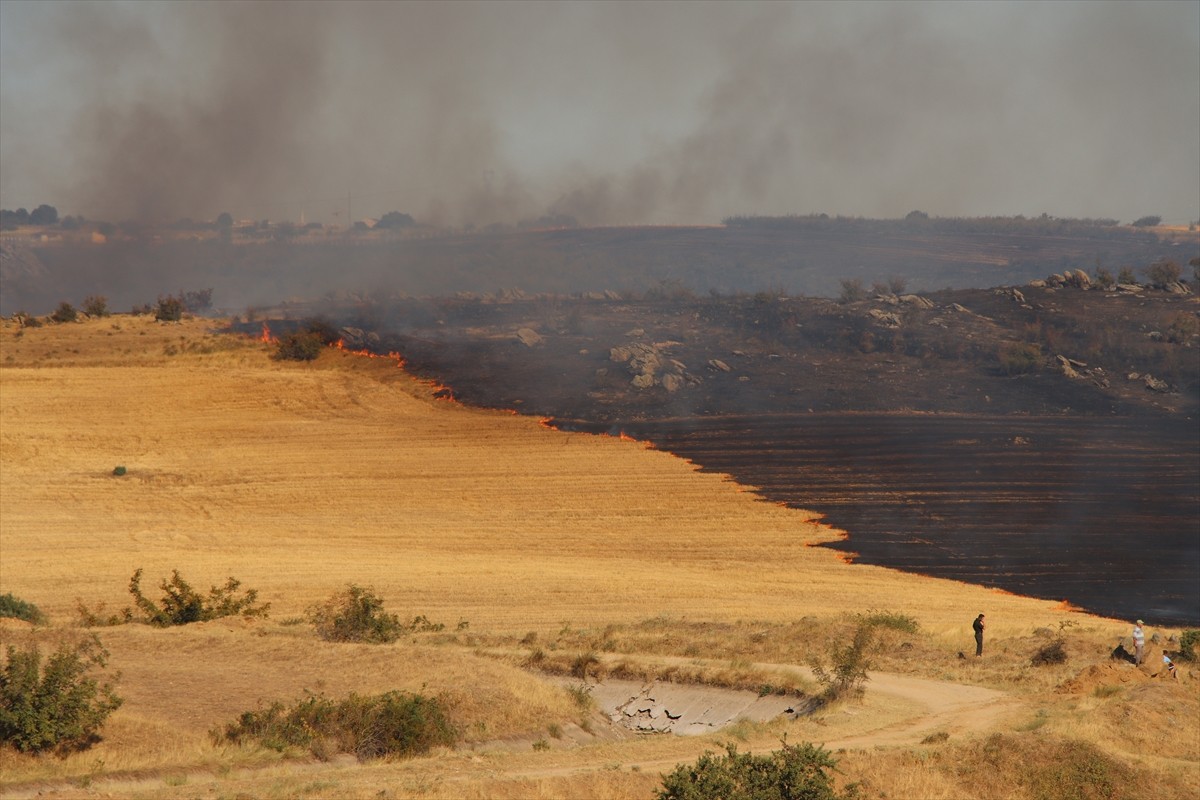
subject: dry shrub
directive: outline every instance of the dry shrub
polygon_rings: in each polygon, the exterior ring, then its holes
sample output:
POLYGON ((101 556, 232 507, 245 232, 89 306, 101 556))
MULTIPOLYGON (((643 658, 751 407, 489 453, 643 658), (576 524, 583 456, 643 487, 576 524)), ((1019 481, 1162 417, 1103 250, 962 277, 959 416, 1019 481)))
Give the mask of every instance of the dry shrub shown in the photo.
POLYGON ((1139 772, 1089 742, 1025 735, 994 734, 981 741, 962 747, 944 763, 974 795, 982 800, 1018 797, 1033 800, 1111 800, 1115 798, 1141 798, 1154 796, 1139 772))
POLYGON ((1065 641, 1060 638, 1052 641, 1037 650, 1031 659, 1031 665, 1036 666, 1042 666, 1066 663, 1067 655, 1064 647, 1065 641))

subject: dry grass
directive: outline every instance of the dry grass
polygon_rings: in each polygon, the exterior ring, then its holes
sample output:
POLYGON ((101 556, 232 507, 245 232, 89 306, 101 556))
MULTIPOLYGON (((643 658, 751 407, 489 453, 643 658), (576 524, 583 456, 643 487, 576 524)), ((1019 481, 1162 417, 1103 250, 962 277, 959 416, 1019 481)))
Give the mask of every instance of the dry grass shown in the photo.
MULTIPOLYGON (((765 503, 726 479, 632 442, 545 430, 535 420, 443 403, 389 362, 329 351, 313 364, 277 363, 255 339, 213 335, 209 321, 160 326, 147 317, 122 317, 22 330, 5 321, 0 333, 0 588, 38 605, 60 630, 75 621, 75 598, 116 610, 128 604, 128 577, 141 566, 151 587, 176 568, 199 590, 235 575, 273 606, 268 621, 219 621, 167 631, 127 625, 100 631, 128 702, 111 718, 100 746, 62 761, 2 756, 6 785, 70 779, 81 796, 100 784, 116 796, 374 797, 385 784, 393 797, 646 797, 671 765, 713 747, 712 740, 654 739, 533 752, 521 743, 582 720, 570 695, 475 649, 541 647, 556 657, 597 649, 632 674, 651 669, 652 655, 704 660, 703 680, 761 680, 756 662, 792 664, 844 637, 855 613, 884 608, 911 615, 923 626, 919 635, 885 633, 874 656, 881 668, 1010 690, 1030 697, 1028 717, 1050 708, 1038 729, 1062 738, 1077 732, 1131 761, 1153 749, 1168 758, 1169 786, 1199 787, 1200 743, 1181 735, 1165 751, 1155 747, 1154 731, 1196 714, 1194 679, 1146 696, 1130 691, 1084 700, 1052 691, 1090 659, 1102 659, 1128 625, 1072 613, 1056 604, 842 561, 825 549, 806 546, 837 536, 804 513, 765 503), (261 702, 295 699, 306 690, 338 695, 397 688, 445 694, 470 742, 516 742, 488 752, 460 751, 396 764, 300 766, 269 753, 213 747, 207 731, 261 702), (350 582, 372 587, 403 620, 421 614, 448 627, 443 634, 417 634, 388 647, 323 643, 306 624, 288 624, 350 582), (1038 628, 1067 622, 1069 662, 1061 667, 1029 668, 1038 628), (990 619, 988 657, 981 662, 956 658, 971 646, 970 620, 983 609, 990 619), (1147 724, 1130 728, 1123 709, 1143 706, 1147 724)), ((816 719, 742 731, 749 746, 769 750, 785 731, 791 741, 848 738, 914 712, 898 703, 879 706, 837 708, 816 719)), ((921 785, 909 750, 889 750, 881 757, 844 754, 847 775, 860 768, 888 796, 953 796, 971 783, 942 770, 921 785)), ((5 643, 31 635, 23 624, 0 625, 5 643)), ((930 752, 964 746, 953 738, 930 752)))

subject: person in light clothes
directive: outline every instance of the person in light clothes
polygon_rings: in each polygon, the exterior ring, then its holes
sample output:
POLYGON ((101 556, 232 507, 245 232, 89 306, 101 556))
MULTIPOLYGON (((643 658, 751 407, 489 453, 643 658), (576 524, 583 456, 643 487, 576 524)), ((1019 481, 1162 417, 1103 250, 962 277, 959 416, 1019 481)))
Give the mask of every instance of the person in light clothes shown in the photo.
POLYGON ((1144 632, 1142 627, 1144 622, 1138 619, 1132 633, 1135 650, 1135 663, 1140 666, 1143 662, 1145 638, 1144 632))

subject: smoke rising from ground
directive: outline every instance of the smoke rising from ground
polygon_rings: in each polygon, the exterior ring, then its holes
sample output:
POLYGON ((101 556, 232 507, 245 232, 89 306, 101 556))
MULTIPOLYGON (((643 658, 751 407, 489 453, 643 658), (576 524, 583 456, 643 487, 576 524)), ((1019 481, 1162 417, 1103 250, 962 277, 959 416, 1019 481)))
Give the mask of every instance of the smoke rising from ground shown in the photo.
POLYGON ((588 224, 717 222, 726 215, 808 213, 895 217, 917 208, 941 216, 1041 213, 1130 219, 1152 213, 1180 223, 1200 216, 1200 3, 905 4, 148 3, 6 4, 0 7, 0 206, 13 208, 46 202, 97 219, 209 219, 226 210, 239 217, 341 222, 401 209, 428 223, 479 226, 561 212, 588 224))

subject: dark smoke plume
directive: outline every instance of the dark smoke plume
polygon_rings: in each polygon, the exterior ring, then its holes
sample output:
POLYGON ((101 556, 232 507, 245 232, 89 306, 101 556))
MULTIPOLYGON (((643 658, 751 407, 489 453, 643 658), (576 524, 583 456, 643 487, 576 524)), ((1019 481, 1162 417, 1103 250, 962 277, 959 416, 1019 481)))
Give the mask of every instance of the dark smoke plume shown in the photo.
POLYGON ((1132 219, 1152 212, 1180 222, 1200 214, 1200 3, 945 4, 903 3, 694 4, 570 3, 5 3, 1 6, 0 205, 13 208, 51 201, 64 211, 102 219, 210 219, 227 210, 241 217, 343 222, 399 208, 436 225, 510 223, 551 213, 571 215, 586 224, 715 222, 730 214, 821 212, 896 217, 918 208, 942 216, 1036 213, 1132 219))

